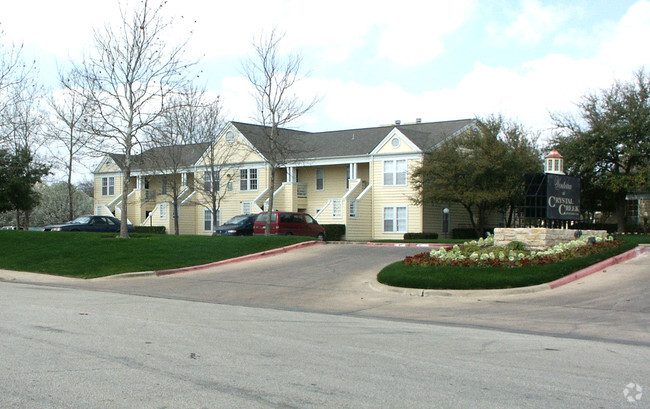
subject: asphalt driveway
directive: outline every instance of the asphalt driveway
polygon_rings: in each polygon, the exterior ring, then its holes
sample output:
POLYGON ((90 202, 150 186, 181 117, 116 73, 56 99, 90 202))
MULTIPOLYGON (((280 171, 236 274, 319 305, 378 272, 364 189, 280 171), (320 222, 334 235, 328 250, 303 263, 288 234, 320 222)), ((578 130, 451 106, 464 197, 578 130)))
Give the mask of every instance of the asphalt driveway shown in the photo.
POLYGON ((527 294, 505 295, 498 291, 473 293, 449 292, 445 295, 420 297, 418 291, 393 291, 377 284, 375 277, 378 271, 385 265, 425 250, 411 247, 383 247, 329 244, 299 249, 274 256, 195 271, 159 277, 114 278, 90 280, 52 279, 47 285, 87 288, 95 290, 210 303, 336 314, 384 319, 406 320, 512 331, 582 339, 590 339, 650 346, 650 257, 648 253, 556 289, 527 294))

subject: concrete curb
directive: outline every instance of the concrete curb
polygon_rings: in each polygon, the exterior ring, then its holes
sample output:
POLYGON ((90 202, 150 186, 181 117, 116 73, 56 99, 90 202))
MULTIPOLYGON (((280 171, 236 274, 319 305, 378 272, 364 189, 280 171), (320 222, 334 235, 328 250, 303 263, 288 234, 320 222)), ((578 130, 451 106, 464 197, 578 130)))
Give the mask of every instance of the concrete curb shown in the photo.
POLYGON ((406 295, 423 297, 428 296, 435 296, 478 297, 529 294, 554 289, 602 270, 606 268, 634 258, 645 252, 648 246, 641 245, 633 249, 610 258, 551 282, 532 286, 503 289, 485 290, 433 290, 395 287, 385 285, 380 283, 376 280, 369 282, 370 287, 378 291, 398 293, 406 295))
POLYGON ((412 247, 433 248, 440 248, 451 249, 453 246, 453 244, 437 243, 387 243, 367 242, 366 245, 369 246, 378 246, 401 247, 412 247))
POLYGON ((211 263, 174 269, 160 270, 152 272, 157 276, 163 276, 206 269, 239 262, 257 259, 287 252, 293 250, 306 247, 310 247, 314 245, 323 245, 327 243, 323 241, 309 241, 307 242, 303 242, 292 245, 257 253, 242 256, 211 263))
POLYGON ((551 289, 554 289, 602 270, 613 265, 623 262, 636 257, 645 252, 647 246, 639 246, 626 252, 602 261, 571 274, 556 280, 548 283, 551 289))

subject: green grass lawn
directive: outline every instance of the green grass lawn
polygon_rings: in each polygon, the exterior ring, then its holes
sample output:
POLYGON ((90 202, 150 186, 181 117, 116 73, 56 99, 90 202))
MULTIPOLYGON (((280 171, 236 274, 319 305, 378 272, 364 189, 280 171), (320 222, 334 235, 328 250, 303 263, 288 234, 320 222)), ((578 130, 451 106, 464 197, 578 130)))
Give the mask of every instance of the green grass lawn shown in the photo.
POLYGON ((546 283, 565 276, 596 263, 631 249, 642 243, 650 243, 650 236, 625 236, 623 245, 597 254, 547 265, 536 265, 528 267, 510 268, 462 267, 443 266, 439 267, 410 266, 397 262, 386 267, 378 275, 377 280, 384 284, 397 287, 425 289, 490 289, 522 287, 546 283))
POLYGON ((132 234, 130 239, 118 239, 112 234, 69 232, 0 231, 0 269, 43 273, 81 278, 93 278, 129 272, 160 270, 204 264, 311 240, 312 238, 291 236, 219 237, 159 235, 151 234, 132 234))

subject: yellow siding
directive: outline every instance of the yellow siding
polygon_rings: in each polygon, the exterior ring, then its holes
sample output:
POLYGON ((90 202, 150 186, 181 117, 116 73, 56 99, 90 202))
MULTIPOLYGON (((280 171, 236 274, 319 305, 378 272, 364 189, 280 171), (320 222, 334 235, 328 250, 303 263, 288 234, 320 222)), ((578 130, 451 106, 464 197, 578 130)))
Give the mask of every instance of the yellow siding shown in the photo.
MULTIPOLYGON (((180 234, 196 234, 199 232, 196 221, 197 206, 193 205, 182 205, 178 208, 180 208, 179 229, 180 234)), ((173 226, 173 219, 172 224, 173 226)))
POLYGON ((348 217, 347 221, 345 239, 352 241, 363 241, 372 239, 372 196, 371 192, 368 192, 357 201, 357 213, 356 217, 348 217))
MULTIPOLYGON (((347 193, 346 182, 346 169, 347 165, 338 165, 334 166, 324 166, 324 190, 316 190, 316 167, 307 167, 299 169, 299 183, 307 183, 307 214, 315 215, 317 209, 321 209, 325 207, 329 199, 340 199, 347 193)), ((335 219, 339 223, 343 222, 339 219, 335 219)), ((331 210, 328 212, 331 214, 331 210)))
POLYGON ((391 141, 392 143, 393 138, 391 138, 379 149, 378 154, 393 154, 400 153, 419 152, 408 145, 404 139, 398 136, 394 136, 400 140, 400 144, 397 148, 393 147, 391 141))
POLYGON ((96 172, 100 173, 121 172, 121 170, 113 161, 109 159, 104 163, 102 165, 96 172))
MULTIPOLYGON (((215 146, 213 159, 217 162, 222 163, 236 163, 259 162, 265 160, 249 146, 235 130, 236 137, 235 141, 231 144, 226 143, 224 138, 220 139, 215 146)), ((208 165, 210 162, 207 155, 199 165, 208 165)))
POLYGON ((422 232, 422 207, 413 203, 412 199, 416 194, 410 182, 410 175, 414 167, 419 166, 420 160, 408 160, 407 165, 408 173, 406 186, 384 186, 383 175, 383 160, 378 160, 372 163, 372 170, 373 192, 372 198, 373 218, 373 239, 402 239, 405 232, 384 232, 384 225, 383 221, 384 213, 384 207, 389 206, 407 206, 407 232, 422 232))
POLYGON ((123 178, 120 176, 109 176, 114 177, 115 185, 115 194, 108 196, 102 196, 102 177, 110 177, 98 175, 95 179, 94 188, 94 196, 96 204, 106 204, 111 202, 117 197, 121 195, 122 189, 122 184, 123 178))

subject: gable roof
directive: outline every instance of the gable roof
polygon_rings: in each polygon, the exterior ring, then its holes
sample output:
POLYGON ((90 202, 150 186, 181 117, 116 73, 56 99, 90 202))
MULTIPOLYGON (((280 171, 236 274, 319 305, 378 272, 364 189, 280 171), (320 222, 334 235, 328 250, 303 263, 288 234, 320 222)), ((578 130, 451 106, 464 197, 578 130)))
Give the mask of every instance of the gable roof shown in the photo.
MULTIPOLYGON (((290 141, 286 159, 295 160, 359 156, 368 155, 396 128, 423 152, 429 152, 448 138, 458 134, 474 124, 473 118, 449 121, 395 125, 322 132, 309 132, 283 128, 278 129, 280 137, 290 141)), ((153 148, 133 156, 131 170, 135 171, 165 168, 182 168, 194 166, 201 158, 209 147, 209 143, 194 144, 153 148)), ((259 125, 233 121, 231 123, 263 157, 271 158, 269 142, 266 133, 270 128, 259 125)), ((124 166, 124 154, 110 154, 108 155, 122 170, 124 166)))
MULTIPOLYGON (((322 132, 307 132, 283 128, 279 129, 280 137, 290 139, 297 145, 290 159, 303 159, 367 155, 371 153, 377 146, 393 129, 397 129, 423 151, 429 151, 446 139, 461 132, 475 122, 472 118, 463 120, 397 125, 389 125, 376 127, 322 132)), ((269 128, 259 125, 237 122, 231 122, 251 143, 265 157, 269 151, 268 141, 265 135, 269 128)))

